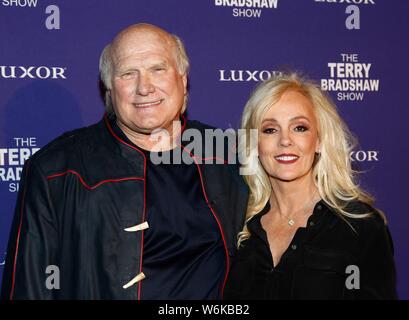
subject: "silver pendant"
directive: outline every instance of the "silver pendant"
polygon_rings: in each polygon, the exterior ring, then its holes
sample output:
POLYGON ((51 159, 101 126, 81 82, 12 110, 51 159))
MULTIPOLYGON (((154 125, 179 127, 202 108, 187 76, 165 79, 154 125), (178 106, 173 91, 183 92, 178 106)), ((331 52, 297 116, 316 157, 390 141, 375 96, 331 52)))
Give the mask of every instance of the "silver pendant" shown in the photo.
POLYGON ((289 225, 292 226, 294 225, 295 221, 293 219, 289 219, 288 222, 289 225))

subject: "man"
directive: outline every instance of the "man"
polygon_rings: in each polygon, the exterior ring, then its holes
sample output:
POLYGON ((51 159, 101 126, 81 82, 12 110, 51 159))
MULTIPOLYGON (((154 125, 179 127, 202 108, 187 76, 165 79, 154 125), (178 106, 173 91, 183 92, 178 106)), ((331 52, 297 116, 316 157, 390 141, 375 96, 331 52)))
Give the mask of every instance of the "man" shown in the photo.
POLYGON ((177 143, 183 131, 193 127, 203 133, 208 127, 196 121, 186 121, 182 115, 186 108, 188 60, 181 40, 154 25, 139 24, 123 29, 103 51, 100 62, 100 73, 107 90, 106 100, 107 112, 103 120, 95 125, 64 134, 40 150, 26 163, 10 238, 2 289, 2 298, 11 299, 221 299, 230 263, 230 256, 234 250, 237 232, 241 229, 247 202, 247 191, 235 165, 202 163, 197 155, 192 155, 185 144, 177 143), (192 163, 153 164, 151 157, 167 154, 171 160, 176 152, 191 156, 192 163))

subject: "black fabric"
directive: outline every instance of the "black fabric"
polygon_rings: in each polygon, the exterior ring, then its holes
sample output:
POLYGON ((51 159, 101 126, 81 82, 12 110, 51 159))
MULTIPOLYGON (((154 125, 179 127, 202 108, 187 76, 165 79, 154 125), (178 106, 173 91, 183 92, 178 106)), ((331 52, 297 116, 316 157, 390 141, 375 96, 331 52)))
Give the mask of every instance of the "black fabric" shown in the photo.
MULTIPOLYGON (((141 259, 144 247, 142 239, 144 232, 127 232, 123 230, 144 222, 144 207, 151 205, 145 202, 145 168, 145 156, 142 151, 118 140, 112 130, 115 116, 105 116, 103 120, 92 126, 68 132, 45 146, 26 162, 10 235, 1 289, 1 299, 115 299, 134 300, 139 299, 143 281, 126 289, 122 287, 143 270, 141 259), (48 275, 45 268, 50 265, 58 266, 60 271, 60 289, 49 290, 45 285, 48 275)), ((235 236, 242 226, 247 202, 247 188, 238 173, 237 165, 200 164, 203 181, 203 191, 207 194, 208 202, 219 222, 218 232, 223 241, 223 250, 232 255, 235 244, 235 236)), ((187 121, 186 127, 196 129, 202 132, 209 127, 196 121, 187 121)), ((220 267, 225 280, 230 257, 226 256, 220 267)))
MULTIPOLYGON (((149 224, 149 228, 144 232, 143 271, 146 277, 141 286, 141 299, 147 299, 217 299, 221 298, 221 287, 226 268, 226 256, 217 222, 204 198, 197 167, 194 163, 186 164, 181 161, 172 160, 183 153, 179 146, 174 150, 163 152, 151 152, 141 149, 146 156, 147 200, 146 220, 149 224), (170 162, 156 164, 150 160, 160 158, 170 162)), ((115 123, 113 127, 118 136, 129 144, 134 145, 123 133, 115 123)))
POLYGON ((220 299, 220 289, 225 271, 226 256, 217 223, 204 199, 196 166, 183 164, 164 164, 154 165, 148 159, 147 172, 147 219, 150 227, 145 233, 143 261, 143 269, 147 278, 142 284, 141 299, 164 299, 170 297, 174 299, 220 299))
MULTIPOLYGON (((309 217, 306 228, 298 228, 289 246, 282 256, 278 264, 274 267, 266 233, 261 224, 260 218, 270 210, 269 202, 264 209, 250 220, 247 225, 251 233, 250 238, 244 241, 232 263, 232 267, 225 290, 225 299, 243 299, 247 300, 258 299, 264 300, 293 299, 396 299, 396 279, 393 255, 393 246, 389 231, 379 214, 375 213, 368 218, 358 219, 347 218, 355 231, 328 206, 322 200, 316 204, 313 214, 309 217), (349 265, 358 266, 360 276, 359 289, 348 289, 346 283, 348 276, 352 275, 352 271, 346 272, 349 265)), ((349 204, 349 211, 356 214, 375 212, 372 208, 360 202, 354 202, 349 204)))

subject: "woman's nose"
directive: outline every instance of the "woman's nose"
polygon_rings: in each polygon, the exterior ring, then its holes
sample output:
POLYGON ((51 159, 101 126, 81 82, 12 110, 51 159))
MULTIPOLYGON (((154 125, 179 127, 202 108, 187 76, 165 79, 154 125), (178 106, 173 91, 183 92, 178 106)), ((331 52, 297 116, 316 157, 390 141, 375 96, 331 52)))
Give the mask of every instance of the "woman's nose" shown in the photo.
POLYGON ((288 132, 281 132, 280 138, 279 142, 281 146, 287 147, 292 145, 292 140, 288 132))

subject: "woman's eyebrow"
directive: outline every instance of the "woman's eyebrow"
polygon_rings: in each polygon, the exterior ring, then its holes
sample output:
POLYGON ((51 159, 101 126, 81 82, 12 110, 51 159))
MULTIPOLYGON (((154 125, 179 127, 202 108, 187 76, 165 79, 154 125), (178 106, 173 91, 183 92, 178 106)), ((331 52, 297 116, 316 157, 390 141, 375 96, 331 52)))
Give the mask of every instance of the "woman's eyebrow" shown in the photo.
MULTIPOLYGON (((311 120, 307 117, 303 116, 296 116, 292 118, 291 117, 290 121, 301 120, 301 119, 309 121, 311 120)), ((263 120, 262 123, 267 122, 273 122, 277 123, 278 121, 274 118, 267 118, 263 120)))

